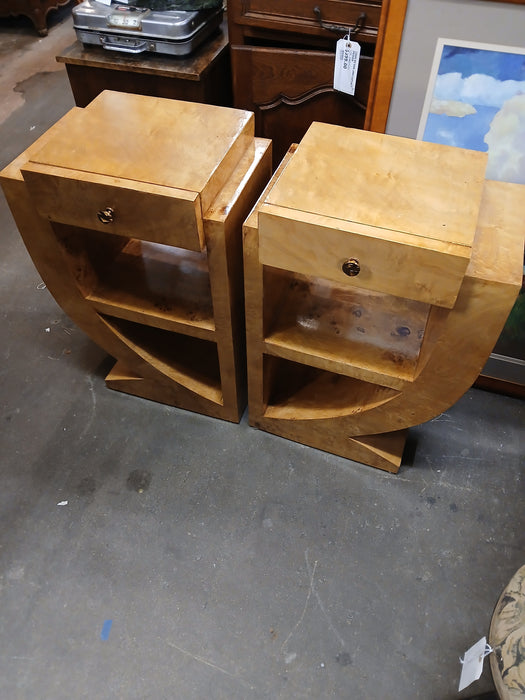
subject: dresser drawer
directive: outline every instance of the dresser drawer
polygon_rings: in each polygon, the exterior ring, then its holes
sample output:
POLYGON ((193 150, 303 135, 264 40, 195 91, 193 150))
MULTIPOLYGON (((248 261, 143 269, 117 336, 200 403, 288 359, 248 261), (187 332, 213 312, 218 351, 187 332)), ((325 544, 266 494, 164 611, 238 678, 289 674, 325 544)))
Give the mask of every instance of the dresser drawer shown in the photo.
POLYGON ((191 250, 199 251, 205 248, 200 200, 198 193, 157 185, 107 177, 57 168, 31 163, 22 169, 22 174, 39 214, 50 221, 127 237, 175 246, 191 250))
POLYGON ((358 224, 348 225, 348 230, 336 229, 327 218, 313 220, 311 216, 302 212, 294 212, 264 204, 259 211, 259 259, 262 264, 332 281, 340 285, 370 290, 445 307, 453 308, 469 259, 469 251, 458 245, 454 250, 428 246, 420 247, 414 237, 407 236, 405 241, 386 239, 384 230, 358 224))
POLYGON ((294 32, 305 34, 329 35, 333 37, 337 36, 321 26, 320 18, 327 24, 340 26, 342 34, 355 26, 358 21, 363 22, 363 26, 357 38, 373 42, 378 30, 381 13, 381 1, 373 2, 349 2, 345 0, 273 0, 269 3, 265 0, 248 0, 242 3, 239 16, 235 16, 235 21, 240 24, 259 26, 277 31, 294 32))
POLYGON ((49 140, 33 153, 21 172, 40 215, 51 221, 201 251, 204 246, 203 217, 234 172, 253 140, 254 118, 252 113, 209 105, 108 91, 103 91, 89 106, 89 110, 76 109, 58 136, 49 140), (174 124, 185 138, 174 138, 174 124), (156 127, 148 130, 143 126, 154 122, 156 127), (125 121, 127 129, 119 128, 120 121, 125 121))

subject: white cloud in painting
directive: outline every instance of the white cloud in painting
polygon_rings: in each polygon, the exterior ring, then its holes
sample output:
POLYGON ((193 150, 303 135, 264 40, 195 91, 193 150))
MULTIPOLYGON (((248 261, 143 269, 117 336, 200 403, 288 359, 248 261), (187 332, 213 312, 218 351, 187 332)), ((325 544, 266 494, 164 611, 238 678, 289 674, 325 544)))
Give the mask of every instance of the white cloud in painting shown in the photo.
POLYGON ((434 98, 440 100, 454 100, 482 106, 498 107, 504 102, 519 93, 525 93, 525 81, 509 80, 502 81, 485 74, 474 74, 464 78, 458 71, 437 76, 434 89, 434 98))
POLYGON ((462 117, 476 113, 476 109, 470 104, 456 100, 440 100, 433 98, 430 107, 430 112, 434 114, 443 114, 450 117, 462 117))
POLYGON ((514 96, 505 102, 492 121, 489 131, 484 138, 489 148, 486 178, 521 184, 525 184, 525 93, 514 96))
POLYGON ((438 143, 440 143, 452 146, 457 146, 461 147, 462 146, 458 143, 456 133, 453 131, 441 128, 437 130, 438 143))

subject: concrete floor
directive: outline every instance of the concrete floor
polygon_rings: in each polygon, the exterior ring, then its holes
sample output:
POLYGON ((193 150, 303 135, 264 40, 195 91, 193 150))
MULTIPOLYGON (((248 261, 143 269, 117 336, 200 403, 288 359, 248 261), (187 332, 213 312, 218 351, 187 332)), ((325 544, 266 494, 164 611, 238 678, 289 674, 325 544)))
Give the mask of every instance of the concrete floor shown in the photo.
MULTIPOLYGON (((412 430, 406 463, 395 476, 253 430, 245 419, 233 425, 110 391, 103 382, 111 362, 62 312, 43 285, 24 247, 2 196, 0 203, 1 390, 0 591, 0 699, 11 700, 121 699, 125 700, 394 699, 445 700, 489 692, 493 687, 487 661, 481 679, 458 696, 459 656, 487 632, 493 607, 505 583, 524 561, 523 492, 525 402, 473 388, 445 414, 412 430)), ((4 166, 73 105, 65 70, 53 57, 75 40, 68 10, 55 16, 48 38, 39 39, 25 19, 0 20, 0 166, 4 166)))

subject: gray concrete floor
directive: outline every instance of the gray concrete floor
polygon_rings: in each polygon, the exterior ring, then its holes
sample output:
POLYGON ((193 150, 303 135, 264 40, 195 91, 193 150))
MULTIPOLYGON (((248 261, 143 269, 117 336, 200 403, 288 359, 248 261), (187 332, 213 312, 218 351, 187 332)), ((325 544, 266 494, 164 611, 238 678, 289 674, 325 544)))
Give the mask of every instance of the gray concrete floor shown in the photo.
MULTIPOLYGON (((493 607, 505 583, 524 560, 523 487, 525 404, 520 400, 472 389, 444 415, 412 430, 405 466, 395 476, 253 430, 245 419, 233 425, 110 391, 103 382, 111 360, 69 321, 43 286, 21 241, 2 195, 0 202, 1 394, 0 477, 0 699, 6 700, 122 699, 126 700, 397 699, 444 700, 487 692, 493 687, 487 662, 481 679, 458 696, 459 656, 487 632, 493 607), (113 620, 107 640, 100 637, 106 620, 113 620)), ((25 20, 0 20, 0 165, 4 166, 74 104, 64 68, 53 57, 75 40, 68 11, 55 15, 48 38, 39 39, 25 20)))

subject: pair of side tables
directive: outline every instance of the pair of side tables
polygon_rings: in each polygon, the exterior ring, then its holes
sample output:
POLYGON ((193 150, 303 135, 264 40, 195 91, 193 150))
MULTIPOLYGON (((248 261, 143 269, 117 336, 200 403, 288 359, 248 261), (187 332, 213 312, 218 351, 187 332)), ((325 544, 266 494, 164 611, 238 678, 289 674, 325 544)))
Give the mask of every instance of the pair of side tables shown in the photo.
POLYGON ((274 175, 271 171, 271 141, 254 137, 254 114, 232 108, 105 91, 86 107, 72 109, 0 174, 1 182, 22 238, 44 282, 66 314, 117 361, 105 381, 110 388, 231 421, 239 421, 247 401, 251 426, 391 472, 399 470, 407 429, 445 411, 472 385, 493 347, 520 288, 525 212, 524 187, 485 180, 486 154, 314 122, 299 145, 292 146, 274 175))

